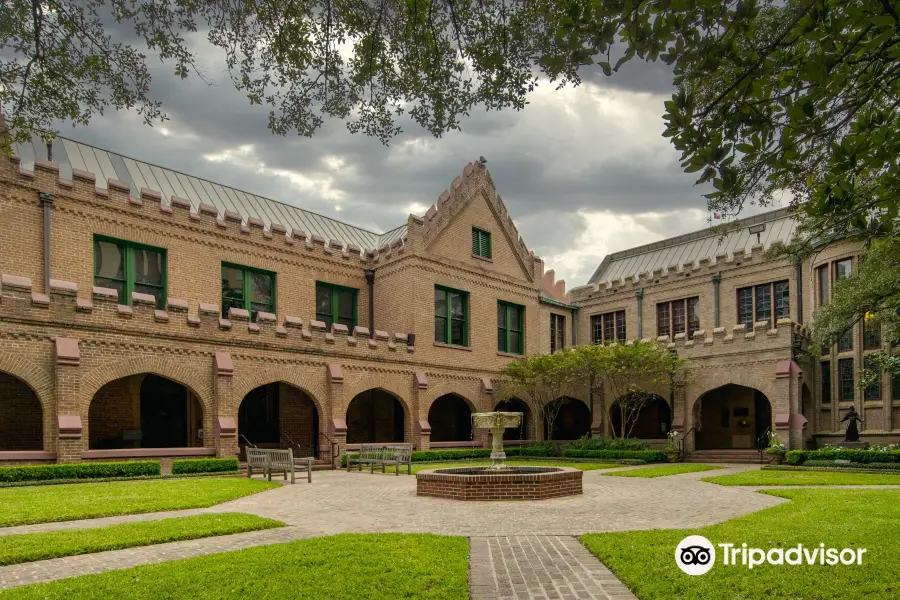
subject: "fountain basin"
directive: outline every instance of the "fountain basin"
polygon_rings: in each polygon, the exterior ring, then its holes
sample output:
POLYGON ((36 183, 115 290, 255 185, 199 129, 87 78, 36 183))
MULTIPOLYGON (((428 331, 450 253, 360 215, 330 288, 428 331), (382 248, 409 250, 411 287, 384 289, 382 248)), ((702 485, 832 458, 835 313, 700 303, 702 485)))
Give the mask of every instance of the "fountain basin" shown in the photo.
POLYGON ((416 474, 417 484, 417 495, 468 501, 507 500, 536 500, 583 494, 582 470, 564 467, 510 467, 502 471, 491 470, 487 467, 462 467, 425 470, 416 474))

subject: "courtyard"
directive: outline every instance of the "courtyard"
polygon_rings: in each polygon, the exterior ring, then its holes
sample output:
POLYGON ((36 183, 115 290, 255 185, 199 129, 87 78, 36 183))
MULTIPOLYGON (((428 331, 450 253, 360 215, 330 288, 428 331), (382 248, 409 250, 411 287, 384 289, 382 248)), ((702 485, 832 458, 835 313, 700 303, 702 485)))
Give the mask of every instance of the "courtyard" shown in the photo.
POLYGON ((226 597, 315 598, 568 599, 770 597, 839 598, 859 585, 867 598, 889 598, 890 572, 898 565, 887 547, 900 531, 888 508, 900 498, 900 485, 856 485, 900 482, 895 474, 873 480, 861 474, 828 474, 781 491, 800 473, 764 471, 753 465, 719 465, 713 470, 691 465, 635 466, 584 463, 584 495, 540 501, 510 502, 465 502, 416 496, 415 477, 339 471, 315 472, 312 484, 286 485, 229 477, 25 487, 0 490, 0 508, 19 506, 19 515, 0 534, 0 598, 222 598, 226 597), (825 542, 868 547, 867 563, 861 567, 795 566, 783 574, 771 565, 757 573, 723 569, 696 579, 680 573, 671 557, 680 538, 699 533, 715 540, 725 536, 771 546, 825 542), (42 497, 65 507, 69 496, 90 499, 107 509, 94 511, 85 500, 58 516, 52 509, 38 509, 42 497), (143 503, 116 503, 110 499, 144 497, 143 503), (816 486, 831 483, 851 486, 838 490, 816 486), (822 589, 815 581, 828 576, 831 585, 822 589), (769 474, 782 474, 773 482, 764 481, 769 474))

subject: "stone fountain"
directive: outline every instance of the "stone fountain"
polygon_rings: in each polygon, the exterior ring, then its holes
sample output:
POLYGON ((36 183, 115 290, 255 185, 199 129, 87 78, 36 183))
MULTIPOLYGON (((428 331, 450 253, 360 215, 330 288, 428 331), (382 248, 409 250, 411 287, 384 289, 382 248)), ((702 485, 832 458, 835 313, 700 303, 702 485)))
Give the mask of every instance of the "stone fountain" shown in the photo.
POLYGON ((541 500, 582 493, 582 471, 574 468, 525 466, 506 467, 505 462, 506 455, 503 449, 503 436, 505 429, 517 427, 522 423, 523 412, 487 412, 472 414, 473 427, 490 430, 492 437, 491 465, 487 467, 469 467, 423 470, 416 474, 417 484, 417 495, 459 500, 487 501, 492 500, 506 501, 513 500, 541 500))
POLYGON ((480 429, 490 429, 492 437, 492 451, 490 456, 492 463, 488 469, 492 471, 503 471, 507 470, 505 463, 506 456, 503 446, 503 437, 505 429, 519 427, 522 421, 523 413, 519 412, 486 412, 472 414, 473 427, 480 429))

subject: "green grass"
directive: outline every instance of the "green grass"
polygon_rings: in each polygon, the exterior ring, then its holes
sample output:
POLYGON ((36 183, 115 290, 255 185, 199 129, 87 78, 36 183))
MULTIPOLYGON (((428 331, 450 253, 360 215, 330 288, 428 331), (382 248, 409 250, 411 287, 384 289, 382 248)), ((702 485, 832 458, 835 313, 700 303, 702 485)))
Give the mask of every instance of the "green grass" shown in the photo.
POLYGON ((209 537, 280 527, 285 523, 243 513, 220 513, 119 524, 105 527, 0 536, 0 565, 8 565, 60 557, 209 537))
POLYGON ((207 507, 272 488, 280 484, 237 477, 132 481, 25 487, 0 489, 0 527, 27 524, 95 518, 118 515, 207 507))
MULTIPOLYGON (((574 468, 586 471, 602 469, 619 468, 627 465, 607 463, 573 462, 529 460, 525 461, 514 461, 507 459, 507 466, 532 466, 565 467, 574 468)), ((441 468, 458 468, 491 466, 491 460, 485 461, 460 461, 429 463, 412 463, 412 474, 423 470, 441 468)), ((396 468, 388 466, 386 472, 394 474, 396 468)), ((407 474, 406 467, 400 467, 401 474, 407 474)), ((368 467, 364 466, 363 472, 368 472, 368 467)), ((376 467, 376 473, 380 473, 380 467, 376 467)))
POLYGON ((789 498, 791 502, 712 526, 687 530, 662 530, 584 535, 581 541, 621 579, 642 600, 766 599, 771 600, 841 600, 849 598, 864 598, 868 600, 895 599, 899 593, 896 574, 900 568, 900 554, 896 550, 896 541, 900 536, 900 520, 896 508, 900 500, 900 490, 873 489, 839 490, 794 489, 765 492, 771 495, 789 498), (767 550, 776 547, 818 547, 821 542, 828 548, 867 548, 862 565, 844 566, 811 565, 789 566, 762 565, 750 570, 744 566, 722 566, 722 550, 717 547, 715 567, 705 575, 692 577, 681 572, 676 565, 674 554, 677 544, 688 535, 702 535, 714 544, 731 543, 767 550))
POLYGON ((792 486, 815 485, 900 485, 900 474, 843 473, 818 471, 798 471, 756 470, 715 477, 703 478, 702 481, 728 486, 792 486))
POLYGON ((12 589, 0 593, 1 599, 118 600, 218 600, 222 599, 311 600, 464 600, 468 599, 467 580, 468 544, 466 538, 423 534, 343 534, 335 536, 310 539, 139 567, 12 589))
POLYGON ((686 473, 697 472, 719 469, 723 467, 684 463, 680 463, 656 467, 640 468, 630 470, 613 472, 603 474, 607 476, 633 477, 646 478, 653 478, 686 473))

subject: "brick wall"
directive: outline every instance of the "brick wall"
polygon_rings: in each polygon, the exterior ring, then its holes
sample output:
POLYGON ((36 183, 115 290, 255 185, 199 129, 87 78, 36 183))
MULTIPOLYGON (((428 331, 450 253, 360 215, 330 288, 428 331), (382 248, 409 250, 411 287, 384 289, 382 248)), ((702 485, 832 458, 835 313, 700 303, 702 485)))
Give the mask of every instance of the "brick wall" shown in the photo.
MULTIPOLYGON (((318 418, 317 411, 313 402, 302 390, 280 382, 279 399, 279 413, 281 432, 288 436, 299 445, 303 456, 313 456, 315 447, 318 443, 316 436, 318 418)), ((295 447, 294 451, 299 452, 295 447)))
POLYGON ((103 386, 95 395, 90 405, 88 429, 89 433, 89 448, 94 449, 123 448, 140 448, 140 441, 122 440, 123 430, 140 430, 140 375, 115 380, 103 386))

